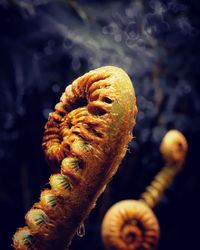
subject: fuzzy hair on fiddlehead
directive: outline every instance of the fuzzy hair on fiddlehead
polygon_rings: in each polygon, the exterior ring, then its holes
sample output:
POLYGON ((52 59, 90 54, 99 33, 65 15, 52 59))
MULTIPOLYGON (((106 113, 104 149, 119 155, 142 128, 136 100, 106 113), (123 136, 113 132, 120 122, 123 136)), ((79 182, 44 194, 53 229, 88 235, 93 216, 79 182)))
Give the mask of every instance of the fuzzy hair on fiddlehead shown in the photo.
POLYGON ((32 208, 25 216, 27 226, 23 228, 18 229, 13 238, 14 247, 18 250, 61 250, 67 247, 76 233, 77 229, 87 217, 92 209, 95 205, 97 199, 103 191, 105 187, 117 170, 120 163, 126 152, 128 143, 132 138, 132 130, 135 124, 137 112, 136 99, 133 87, 130 79, 126 73, 121 69, 113 66, 106 66, 91 71, 76 79, 72 84, 67 86, 59 102, 55 107, 55 111, 49 114, 49 118, 45 126, 45 130, 42 145, 47 162, 54 171, 49 180, 50 188, 42 191, 39 202, 35 203, 32 208))

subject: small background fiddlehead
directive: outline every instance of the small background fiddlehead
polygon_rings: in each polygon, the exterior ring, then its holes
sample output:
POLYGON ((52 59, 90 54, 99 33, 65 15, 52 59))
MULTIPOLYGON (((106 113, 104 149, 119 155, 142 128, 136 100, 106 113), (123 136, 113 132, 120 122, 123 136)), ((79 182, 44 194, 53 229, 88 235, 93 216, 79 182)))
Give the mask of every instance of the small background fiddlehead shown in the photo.
POLYGON ((152 209, 158 204, 167 188, 171 185, 176 175, 182 170, 188 148, 187 142, 183 134, 176 130, 170 130, 164 137, 160 146, 160 151, 167 164, 160 171, 154 178, 153 181, 149 184, 145 190, 140 196, 141 197, 139 201, 133 200, 124 200, 116 203, 107 211, 103 219, 102 226, 102 238, 105 248, 109 250, 138 250, 142 249, 147 250, 153 250, 157 249, 160 234, 159 223, 152 209))
POLYGON ((148 250, 152 250, 156 249, 158 242, 160 234, 160 230, 158 221, 155 215, 151 209, 143 202, 138 201, 134 200, 123 200, 113 205, 108 211, 105 216, 103 220, 102 227, 102 236, 104 244, 105 249, 110 250, 137 250, 141 249, 148 250))

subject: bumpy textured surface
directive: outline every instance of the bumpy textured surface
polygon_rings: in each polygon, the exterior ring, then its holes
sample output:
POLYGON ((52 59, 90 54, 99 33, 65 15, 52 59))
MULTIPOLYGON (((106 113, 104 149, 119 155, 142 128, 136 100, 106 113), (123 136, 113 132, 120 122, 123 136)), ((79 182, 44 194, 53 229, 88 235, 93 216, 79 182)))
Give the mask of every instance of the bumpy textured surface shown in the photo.
POLYGON ((77 229, 88 215, 91 210, 95 205, 97 199, 116 171, 126 151, 128 142, 132 139, 132 130, 135 124, 135 120, 137 111, 135 94, 130 80, 128 76, 122 69, 111 66, 106 66, 91 71, 80 77, 67 87, 61 98, 59 103, 55 106, 55 111, 49 115, 49 119, 45 127, 45 132, 43 140, 43 147, 47 161, 56 173, 50 177, 50 181, 51 189, 44 190, 41 194, 40 201, 34 204, 33 208, 26 214, 26 227, 18 229, 13 239, 15 249, 21 250, 32 249, 34 250, 53 249, 59 250, 64 249, 69 245, 77 229))
POLYGON ((102 236, 105 247, 109 250, 150 250, 155 249, 159 238, 159 225, 157 219, 154 214, 152 210, 144 203, 139 201, 131 200, 125 200, 115 204, 109 209, 104 218, 102 225, 102 236))

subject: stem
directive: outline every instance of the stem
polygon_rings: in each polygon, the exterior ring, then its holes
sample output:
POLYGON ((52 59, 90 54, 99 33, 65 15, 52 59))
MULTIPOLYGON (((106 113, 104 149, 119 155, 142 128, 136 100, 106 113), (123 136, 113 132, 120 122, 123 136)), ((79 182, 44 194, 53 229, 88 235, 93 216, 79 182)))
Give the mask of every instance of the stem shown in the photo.
POLYGON ((162 196, 166 189, 170 186, 178 172, 180 171, 182 163, 178 163, 180 164, 166 164, 163 168, 156 176, 154 179, 146 189, 140 196, 141 198, 140 200, 144 201, 150 208, 154 208, 158 203, 161 199, 162 196))

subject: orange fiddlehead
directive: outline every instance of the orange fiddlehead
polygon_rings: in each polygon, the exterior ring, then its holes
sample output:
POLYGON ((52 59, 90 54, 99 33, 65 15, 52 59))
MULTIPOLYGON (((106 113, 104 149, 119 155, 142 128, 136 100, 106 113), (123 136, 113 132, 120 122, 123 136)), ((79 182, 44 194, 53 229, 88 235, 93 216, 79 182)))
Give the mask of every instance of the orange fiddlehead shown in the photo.
POLYGON ((128 76, 122 69, 111 66, 106 66, 91 71, 80 77, 67 87, 61 98, 59 103, 55 106, 55 111, 51 113, 45 127, 45 131, 42 144, 48 164, 52 167, 55 172, 50 178, 50 189, 45 189, 41 194, 40 201, 34 204, 32 208, 25 216, 27 226, 18 229, 13 238, 14 247, 18 250, 61 250, 66 248, 70 243, 78 228, 88 215, 91 210, 95 205, 97 199, 102 192, 109 181, 116 171, 121 161, 125 154, 128 142, 132 139, 132 132, 135 122, 137 111, 135 94, 130 80, 128 76))
POLYGON ((113 205, 108 211, 105 216, 103 220, 102 227, 102 236, 104 245, 106 249, 111 250, 148 250, 153 249, 157 244, 159 237, 159 225, 156 217, 151 209, 143 202, 135 200, 123 200, 113 205))
POLYGON ((169 186, 172 182, 174 178, 177 174, 182 168, 186 155, 188 147, 187 142, 184 136, 179 131, 175 130, 170 130, 164 137, 161 143, 160 147, 160 151, 162 155, 166 162, 166 164, 163 168, 156 176, 149 186, 146 188, 145 192, 141 194, 141 198, 148 206, 152 208, 156 206, 156 205, 160 200, 164 192, 169 186))
POLYGON ((165 136, 162 141, 160 148, 161 153, 166 162, 166 166, 159 172, 151 183, 141 195, 141 199, 139 201, 133 200, 126 200, 117 203, 110 208, 103 219, 102 228, 102 236, 105 247, 108 250, 155 250, 159 239, 160 230, 159 229, 159 224, 156 217, 153 212, 152 209, 159 201, 163 193, 173 180, 176 175, 182 168, 188 148, 186 139, 178 130, 170 130, 165 136))

